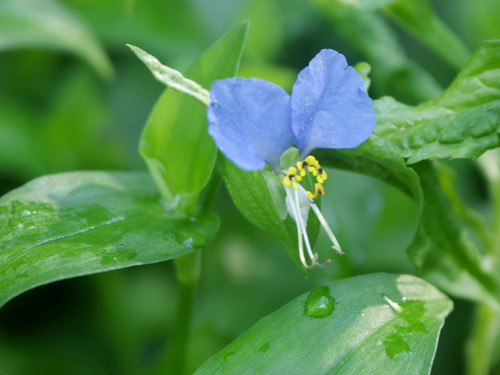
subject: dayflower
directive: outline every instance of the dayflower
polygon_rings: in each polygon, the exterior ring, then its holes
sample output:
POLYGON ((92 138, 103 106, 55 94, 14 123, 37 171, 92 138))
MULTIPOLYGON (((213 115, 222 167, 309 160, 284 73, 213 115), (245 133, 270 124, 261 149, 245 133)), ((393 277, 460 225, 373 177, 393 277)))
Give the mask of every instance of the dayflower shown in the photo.
POLYGON ((283 176, 283 185, 286 191, 286 204, 288 212, 296 222, 299 245, 299 256, 303 265, 308 268, 318 266, 318 255, 312 251, 306 228, 308 212, 312 209, 331 240, 333 249, 342 254, 341 247, 314 201, 317 196, 324 194, 323 183, 327 175, 318 162, 310 153, 316 148, 354 148, 366 140, 373 131, 375 124, 375 113, 372 101, 366 92, 363 81, 354 68, 348 65, 344 56, 336 51, 325 49, 317 54, 299 74, 290 96, 283 88, 273 83, 255 78, 232 78, 215 81, 210 90, 211 102, 208 109, 209 132, 224 155, 240 168, 250 171, 261 170, 267 164, 279 175, 283 176), (282 170, 280 166, 280 159, 283 153, 292 146, 296 146, 300 153, 298 161, 282 170), (308 191, 299 183, 308 172, 315 178, 314 191, 308 191), (305 257, 304 244, 309 260, 305 257))

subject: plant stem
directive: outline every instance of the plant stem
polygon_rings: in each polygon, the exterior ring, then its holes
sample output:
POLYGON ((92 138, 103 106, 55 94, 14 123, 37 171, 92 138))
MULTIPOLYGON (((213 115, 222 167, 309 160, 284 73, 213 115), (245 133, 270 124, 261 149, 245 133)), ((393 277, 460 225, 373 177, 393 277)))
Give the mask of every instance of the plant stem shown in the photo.
POLYGON ((176 323, 173 334, 173 344, 171 354, 171 363, 172 373, 181 375, 186 374, 186 364, 191 324, 191 320, 194 298, 197 285, 200 277, 201 265, 201 252, 197 251, 175 259, 176 272, 179 290, 176 323))
POLYGON ((197 251, 185 255, 175 259, 174 262, 176 270, 176 275, 178 283, 178 293, 176 318, 171 342, 166 351, 160 357, 150 373, 153 374, 160 374, 183 375, 187 374, 187 356, 191 327, 191 321, 193 305, 197 286, 200 278, 201 270, 201 252, 197 251))
MULTIPOLYGON (((473 329, 467 345, 467 375, 487 375, 494 364, 493 361, 498 355, 500 335, 500 305, 482 303, 477 305, 473 329)), ((496 265, 500 262, 500 182, 500 150, 494 149, 484 154, 478 161, 479 165, 482 169, 488 184, 491 199, 493 206, 493 222, 492 229, 493 241, 490 242, 493 248, 489 249, 489 253, 493 255, 496 265)))
POLYGON ((493 306, 485 303, 477 304, 475 318, 475 320, 472 333, 467 344, 466 359, 467 357, 467 375, 487 375, 492 365, 493 354, 500 331, 500 311, 497 306, 493 306))

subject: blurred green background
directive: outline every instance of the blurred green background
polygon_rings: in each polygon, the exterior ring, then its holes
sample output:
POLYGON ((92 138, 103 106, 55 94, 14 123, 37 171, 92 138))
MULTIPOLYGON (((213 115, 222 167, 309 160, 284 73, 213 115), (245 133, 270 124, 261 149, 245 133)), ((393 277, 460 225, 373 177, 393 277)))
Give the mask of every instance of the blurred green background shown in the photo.
MULTIPOLYGON (((484 39, 500 38, 500 3, 495 0, 433 0, 432 6, 442 20, 463 42, 463 54, 441 56, 383 10, 360 10, 348 5, 357 1, 281 0, 0 0, 0 190, 2 194, 40 175, 75 170, 138 170, 146 168, 136 151, 139 137, 150 110, 163 88, 124 44, 137 45, 159 58, 164 64, 182 70, 227 30, 243 19, 250 19, 250 29, 239 75, 266 78, 290 89, 299 70, 322 48, 333 48, 345 54, 351 65, 364 60, 372 65, 370 96, 377 98, 386 94, 413 105, 436 96, 449 84, 463 64, 458 57, 476 49, 484 39)), ((221 188, 213 208, 222 218, 221 232, 215 243, 203 253, 203 276, 195 306, 189 369, 193 370, 261 318, 296 296, 327 280, 376 271, 414 273, 405 252, 416 227, 416 206, 396 189, 368 177, 330 170, 323 210, 347 254, 325 269, 318 269, 306 280, 279 242, 250 224, 235 209, 226 191, 221 188)), ((168 347, 175 313, 176 290, 173 266, 167 262, 60 282, 37 288, 16 298, 0 310, 0 374, 138 374, 168 347)), ((443 330, 433 374, 460 374, 472 305, 458 300, 443 330)), ((459 188, 468 202, 481 209, 486 199, 481 177, 471 162, 461 161, 448 164, 456 171, 459 188)), ((317 246, 329 247, 322 236, 317 246)))

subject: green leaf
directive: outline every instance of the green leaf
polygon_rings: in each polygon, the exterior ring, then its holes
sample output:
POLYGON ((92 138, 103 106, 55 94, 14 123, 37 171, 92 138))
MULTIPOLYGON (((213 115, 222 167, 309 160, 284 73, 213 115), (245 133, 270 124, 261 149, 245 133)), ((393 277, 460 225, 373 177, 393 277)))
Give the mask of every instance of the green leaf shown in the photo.
POLYGON ((0 271, 2 275, 0 282, 0 305, 17 295, 36 286, 72 277, 172 259, 205 246, 212 241, 218 228, 218 219, 212 215, 203 215, 192 220, 174 219, 161 203, 154 184, 147 173, 127 172, 73 172, 38 178, 0 198, 0 271))
POLYGON ((500 41, 492 41, 484 44, 473 56, 467 65, 460 73, 449 88, 440 97, 415 107, 405 105, 387 97, 375 101, 377 116, 377 124, 374 134, 388 147, 408 159, 409 164, 423 160, 441 158, 476 158, 487 150, 500 146, 500 41))
POLYGON ((419 278, 407 275, 373 274, 336 281, 313 291, 309 295, 302 295, 260 321, 244 334, 202 365, 195 373, 196 375, 217 374, 362 374, 429 374, 432 363, 440 330, 446 317, 452 309, 452 302, 435 288, 419 278), (328 314, 333 303, 333 312, 328 314))
MULTIPOLYGON (((195 211, 198 194, 209 181, 216 160, 217 150, 212 138, 208 134, 207 130, 206 107, 194 99, 181 93, 167 89, 161 96, 153 109, 145 127, 140 144, 140 151, 145 160, 159 188, 163 198, 171 205, 178 207, 181 212, 188 215, 195 211)), ((237 71, 248 28, 248 23, 244 22, 235 27, 205 52, 203 56, 187 70, 185 76, 196 82, 203 87, 209 87, 213 81, 235 75, 237 71)))
POLYGON ((110 61, 102 48, 83 22, 74 11, 53 0, 1 0, 0 5, 0 50, 5 50, 19 48, 34 48, 42 47, 71 52, 85 60, 104 78, 109 78, 114 72, 110 61))
MULTIPOLYGON (((288 214, 285 202, 286 195, 280 178, 272 170, 254 171, 250 172, 241 170, 230 161, 224 157, 221 163, 221 173, 232 200, 246 219, 258 227, 278 238, 285 246, 290 256, 298 266, 302 267, 298 252, 298 240, 296 223, 288 214)), ((311 212, 308 219, 308 236, 313 246, 319 230, 319 223, 311 212)))
POLYGON ((451 65, 458 69, 462 68, 469 58, 470 54, 466 46, 454 33, 437 15, 432 8, 429 0, 396 0, 383 9, 397 21, 436 52, 451 65))
POLYGON ((468 223, 461 219, 461 208, 443 192, 441 184, 432 171, 432 166, 425 166, 423 162, 412 168, 407 166, 402 156, 391 150, 375 138, 369 140, 357 148, 350 150, 322 150, 316 155, 323 165, 350 170, 380 179, 400 189, 414 200, 419 210, 418 223, 414 239, 408 251, 410 258, 417 269, 423 276, 445 291, 459 297, 477 301, 490 301, 499 299, 499 283, 493 272, 481 263, 480 254, 471 239, 472 235, 468 223))
POLYGON ((414 239, 408 250, 409 256, 424 278, 440 286, 450 293, 475 300, 492 302, 491 301, 500 299, 500 279, 496 271, 491 271, 479 252, 466 223, 460 217, 460 213, 443 189, 442 184, 435 170, 430 162, 422 162, 414 166, 420 177, 421 185, 424 196, 424 201, 417 231, 414 239))

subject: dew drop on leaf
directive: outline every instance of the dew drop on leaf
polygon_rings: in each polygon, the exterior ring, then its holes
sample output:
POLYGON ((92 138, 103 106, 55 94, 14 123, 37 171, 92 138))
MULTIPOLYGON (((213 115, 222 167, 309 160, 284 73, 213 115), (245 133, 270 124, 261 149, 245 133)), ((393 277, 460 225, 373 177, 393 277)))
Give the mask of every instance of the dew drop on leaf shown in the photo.
POLYGON ((323 286, 314 289, 310 292, 307 298, 305 305, 305 310, 304 315, 315 318, 323 318, 327 316, 331 315, 334 310, 335 301, 330 294, 330 290, 327 286, 323 286))
POLYGON ((265 343, 261 346, 259 347, 258 352, 263 353, 267 352, 269 350, 270 346, 271 345, 267 342, 265 343))
POLYGON ((194 249, 202 248, 208 244, 208 240, 202 235, 194 231, 187 230, 183 230, 176 233, 175 237, 176 241, 187 247, 194 249))

